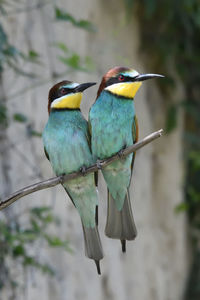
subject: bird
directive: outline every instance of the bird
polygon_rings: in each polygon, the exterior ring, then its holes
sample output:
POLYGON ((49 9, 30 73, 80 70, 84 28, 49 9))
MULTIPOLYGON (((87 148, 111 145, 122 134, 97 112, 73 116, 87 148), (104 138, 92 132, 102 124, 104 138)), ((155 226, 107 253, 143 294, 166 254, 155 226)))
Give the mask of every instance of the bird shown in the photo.
POLYGON ((97 93, 97 97, 89 112, 89 125, 91 136, 91 144, 92 150, 95 160, 105 159, 117 153, 119 154, 120 159, 110 164, 102 169, 103 176, 106 182, 108 191, 107 210, 107 217, 105 229, 105 233, 108 237, 121 240, 122 252, 126 252, 126 240, 131 240, 135 239, 137 232, 131 207, 129 188, 134 165, 135 153, 130 154, 126 157, 122 157, 122 149, 127 147, 138 141, 138 123, 135 111, 134 98, 143 81, 148 79, 165 76, 157 74, 140 74, 134 69, 126 67, 114 67, 107 72, 103 77, 97 93))
MULTIPOLYGON (((48 97, 48 107, 49 117, 42 134, 45 154, 49 160, 53 170, 57 176, 82 170, 84 175, 85 168, 93 164, 94 160, 92 155, 90 146, 91 142, 87 123, 80 110, 80 106, 84 90, 96 84, 92 82, 79 84, 75 82, 65 80, 56 84, 50 89, 48 97)), ((103 257, 103 251, 98 228, 98 210, 97 179, 97 174, 91 173, 70 180, 62 184, 64 188, 78 212, 80 216, 83 231, 85 250, 85 255, 89 258, 94 260, 96 264, 98 274, 101 274, 100 265, 100 261, 103 257)))

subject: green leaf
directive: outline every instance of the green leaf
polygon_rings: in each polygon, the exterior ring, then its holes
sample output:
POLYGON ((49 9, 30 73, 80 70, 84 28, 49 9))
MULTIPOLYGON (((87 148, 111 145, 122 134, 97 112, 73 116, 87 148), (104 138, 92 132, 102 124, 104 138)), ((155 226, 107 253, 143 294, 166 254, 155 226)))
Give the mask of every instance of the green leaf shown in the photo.
POLYGON ((31 230, 35 233, 40 233, 41 229, 38 223, 35 219, 31 218, 30 223, 32 226, 31 230))
POLYGON ((39 60, 40 56, 39 53, 32 49, 27 53, 29 54, 26 54, 22 52, 20 52, 21 57, 26 61, 31 62, 29 63, 34 63, 41 64, 41 61, 39 60))
POLYGON ((3 70, 3 65, 7 63, 11 61, 9 60, 16 60, 18 55, 20 54, 20 52, 17 48, 12 45, 9 44, 7 35, 3 28, 1 24, 0 25, 0 72, 4 71, 3 70))
POLYGON ((57 222, 57 218, 53 216, 51 212, 51 208, 49 207, 37 207, 32 209, 31 214, 32 214, 34 218, 36 218, 42 223, 41 226, 39 225, 38 224, 36 220, 35 219, 35 224, 32 219, 32 225, 35 230, 41 231, 42 226, 44 227, 46 225, 50 223, 55 223, 57 222), (39 227, 37 228, 38 225, 39 227))
POLYGON ((39 264, 39 266, 40 270, 44 273, 46 273, 52 276, 56 275, 55 274, 55 272, 52 267, 48 264, 39 264))
POLYGON ((0 105, 0 124, 5 125, 3 126, 7 126, 8 125, 7 114, 7 109, 5 105, 1 104, 0 105))
POLYGON ((24 246, 20 244, 20 245, 15 246, 13 249, 13 255, 16 256, 24 256, 25 254, 25 250, 24 246))
POLYGON ((47 264, 43 264, 39 262, 33 257, 29 256, 25 256, 24 259, 23 264, 25 267, 30 266, 34 267, 41 270, 44 273, 48 273, 50 275, 55 275, 55 273, 51 266, 47 264))
POLYGON ((64 52, 65 53, 67 53, 69 51, 67 47, 64 43, 60 42, 59 42, 54 45, 58 47, 56 48, 58 48, 64 52))
POLYGON ((80 56, 76 54, 74 54, 68 58, 64 57, 59 57, 60 61, 61 61, 68 66, 74 69, 79 69, 81 68, 80 63, 80 56))
POLYGON ((40 207, 36 207, 31 209, 30 213, 40 218, 42 217, 44 213, 49 213, 51 211, 51 207, 47 206, 42 206, 40 207))
POLYGON ((30 265, 34 266, 36 263, 35 259, 33 257, 29 256, 25 256, 24 258, 24 262, 23 263, 25 266, 30 265))
POLYGON ((15 113, 13 116, 13 118, 15 121, 23 123, 27 121, 27 118, 24 114, 20 113, 15 113))
POLYGON ((91 57, 87 56, 85 58, 81 59, 81 57, 76 53, 72 53, 72 54, 65 57, 61 56, 58 57, 60 61, 66 65, 66 66, 71 68, 75 70, 80 70, 85 72, 92 71, 96 68, 95 67, 93 60, 92 61, 91 57))
POLYGON ((42 133, 35 130, 33 130, 30 132, 32 136, 38 137, 42 137, 42 133))
POLYGON ((7 42, 7 35, 4 30, 1 24, 0 25, 0 50, 1 52, 7 42))
POLYGON ((64 243, 56 236, 45 235, 46 240, 47 240, 49 245, 54 247, 58 247, 59 245, 59 247, 64 245, 64 243))
POLYGON ((28 136, 33 137, 42 137, 42 133, 35 130, 31 124, 28 124, 27 128, 26 126, 28 136))
POLYGON ((73 25, 80 28, 91 32, 95 32, 96 31, 96 27, 90 22, 86 20, 77 20, 70 14, 62 10, 57 7, 55 7, 55 15, 57 20, 61 21, 65 21, 69 22, 73 25))
POLYGON ((96 27, 90 22, 86 20, 79 20, 81 21, 76 21, 76 25, 75 23, 76 26, 91 32, 96 32, 96 27))
POLYGON ((194 172, 197 171, 199 171, 200 169, 200 152, 198 151, 192 151, 189 153, 189 157, 191 161, 192 168, 194 172))
POLYGON ((200 193, 198 189, 197 189, 193 186, 189 186, 188 189, 188 195, 190 199, 190 200, 194 205, 194 203, 199 204, 200 202, 200 193))
POLYGON ((16 59, 16 58, 20 53, 20 51, 15 47, 11 45, 8 45, 6 49, 4 51, 4 55, 12 57, 12 58, 16 59))
POLYGON ((57 7, 55 7, 55 15, 57 20, 69 21, 70 22, 74 25, 76 22, 76 21, 73 16, 66 12, 65 12, 57 7))
POLYGON ((35 59, 39 58, 39 54, 34 50, 30 50, 28 54, 28 56, 31 60, 35 60, 35 59))
POLYGON ((183 202, 179 204, 175 207, 175 212, 178 213, 186 211, 189 209, 189 204, 185 202, 183 202))
POLYGON ((69 241, 65 240, 64 241, 60 239, 60 238, 56 236, 53 236, 46 234, 44 236, 47 241, 49 245, 49 246, 54 247, 61 247, 65 249, 67 251, 72 253, 73 252, 71 248, 69 246, 69 241))

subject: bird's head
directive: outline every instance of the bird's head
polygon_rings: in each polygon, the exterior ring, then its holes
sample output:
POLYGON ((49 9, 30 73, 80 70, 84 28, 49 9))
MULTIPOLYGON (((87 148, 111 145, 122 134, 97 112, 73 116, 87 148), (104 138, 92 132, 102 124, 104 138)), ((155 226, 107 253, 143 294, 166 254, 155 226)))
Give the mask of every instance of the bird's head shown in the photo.
POLYGON ((111 69, 103 76, 103 77, 97 93, 97 98, 103 90, 105 90, 119 97, 125 97, 123 98, 133 99, 135 95, 140 87, 142 83, 142 81, 153 78, 158 77, 164 77, 164 76, 157 74, 140 74, 135 70, 130 68, 122 67, 115 67, 111 69))
POLYGON ((54 109, 58 110, 63 109, 79 109, 82 98, 83 91, 88 88, 96 84, 97 83, 91 82, 80 84, 73 82, 68 81, 66 80, 67 81, 63 81, 56 84, 50 89, 48 99, 48 110, 49 112, 54 109))

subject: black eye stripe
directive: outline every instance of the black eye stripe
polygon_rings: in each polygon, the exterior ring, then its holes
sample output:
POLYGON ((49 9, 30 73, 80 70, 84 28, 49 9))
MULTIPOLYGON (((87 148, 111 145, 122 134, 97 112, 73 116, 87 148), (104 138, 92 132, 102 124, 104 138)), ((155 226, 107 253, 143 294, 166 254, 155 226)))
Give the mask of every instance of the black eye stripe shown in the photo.
POLYGON ((68 94, 73 93, 74 89, 75 88, 64 88, 62 87, 56 90, 53 90, 51 93, 50 98, 50 102, 51 102, 58 98, 68 94), (64 90, 64 93, 61 91, 64 90))
POLYGON ((73 92, 73 89, 69 88, 62 88, 57 92, 62 92, 64 89, 65 94, 72 92, 73 92))
POLYGON ((119 75, 116 77, 112 77, 108 79, 106 83, 106 87, 116 83, 130 82, 134 82, 135 80, 135 76, 134 78, 127 76, 125 76, 123 75, 124 78, 123 81, 120 81, 119 79, 119 75))
POLYGON ((131 82, 135 81, 135 78, 127 76, 124 76, 124 80, 122 81, 127 82, 131 82))
POLYGON ((108 86, 119 82, 118 77, 112 77, 108 79, 106 83, 106 88, 108 86))

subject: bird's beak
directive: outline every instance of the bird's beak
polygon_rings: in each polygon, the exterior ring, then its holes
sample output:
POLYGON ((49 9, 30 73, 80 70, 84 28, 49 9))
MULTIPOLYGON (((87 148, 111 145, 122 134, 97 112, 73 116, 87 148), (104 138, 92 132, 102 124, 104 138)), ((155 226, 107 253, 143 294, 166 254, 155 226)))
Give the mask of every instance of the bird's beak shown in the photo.
POLYGON ((164 78, 165 76, 158 74, 141 74, 137 76, 134 78, 134 81, 142 81, 154 78, 164 78))
POLYGON ((84 83, 77 86, 74 90, 74 92, 82 92, 86 89, 94 85, 96 85, 96 83, 94 82, 87 82, 89 83, 84 83))

